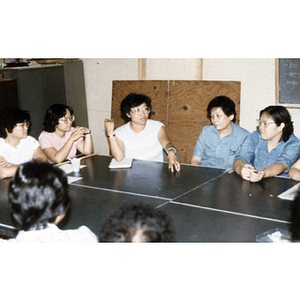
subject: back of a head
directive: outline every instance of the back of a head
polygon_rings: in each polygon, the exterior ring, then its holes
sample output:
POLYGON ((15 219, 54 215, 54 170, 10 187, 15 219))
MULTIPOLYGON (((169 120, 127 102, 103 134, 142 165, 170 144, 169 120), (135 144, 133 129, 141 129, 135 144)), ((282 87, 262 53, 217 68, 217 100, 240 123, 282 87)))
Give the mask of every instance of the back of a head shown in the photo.
POLYGON ((69 206, 70 200, 68 193, 68 184, 66 174, 60 169, 48 163, 33 162, 29 162, 20 166, 11 180, 9 187, 8 194, 9 201, 12 209, 12 216, 19 229, 24 230, 45 228, 46 224, 55 220, 57 216, 64 214, 69 206))
POLYGON ((164 212, 158 210, 148 205, 138 204, 128 205, 128 204, 121 207, 106 220, 102 226, 99 238, 100 242, 171 242, 175 241, 175 232, 171 220, 164 212))

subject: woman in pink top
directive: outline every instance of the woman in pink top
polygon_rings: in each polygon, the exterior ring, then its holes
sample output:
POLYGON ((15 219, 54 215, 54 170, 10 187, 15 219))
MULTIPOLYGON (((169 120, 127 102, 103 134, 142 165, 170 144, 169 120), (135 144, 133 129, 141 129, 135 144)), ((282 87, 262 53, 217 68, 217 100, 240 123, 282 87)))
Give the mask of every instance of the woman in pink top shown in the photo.
POLYGON ((77 150, 86 155, 93 153, 93 144, 90 130, 86 127, 72 127, 72 124, 75 118, 72 108, 63 104, 53 104, 47 111, 44 120, 44 130, 39 137, 39 141, 41 146, 48 158, 53 163, 59 163, 69 158, 73 158, 76 154, 77 150))

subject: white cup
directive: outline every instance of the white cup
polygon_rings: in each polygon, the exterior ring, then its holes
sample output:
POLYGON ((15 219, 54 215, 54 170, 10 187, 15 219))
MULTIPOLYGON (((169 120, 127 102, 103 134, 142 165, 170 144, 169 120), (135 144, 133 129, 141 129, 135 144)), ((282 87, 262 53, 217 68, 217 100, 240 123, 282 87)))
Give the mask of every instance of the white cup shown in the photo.
POLYGON ((71 163, 73 168, 73 172, 79 172, 80 168, 80 158, 74 158, 69 160, 71 160, 71 163))

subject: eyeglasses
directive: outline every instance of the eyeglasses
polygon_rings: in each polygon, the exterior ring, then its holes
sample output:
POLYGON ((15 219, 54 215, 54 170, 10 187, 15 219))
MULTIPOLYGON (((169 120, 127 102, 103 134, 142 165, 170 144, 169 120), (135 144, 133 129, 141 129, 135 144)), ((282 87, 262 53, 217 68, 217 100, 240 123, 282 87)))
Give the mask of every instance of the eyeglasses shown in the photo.
POLYGON ((149 114, 151 110, 149 109, 151 108, 145 107, 141 108, 143 109, 136 108, 130 111, 135 115, 137 115, 141 114, 141 112, 149 114))
POLYGON ((73 114, 72 116, 68 118, 64 117, 65 118, 60 118, 59 121, 62 122, 67 123, 68 121, 73 122, 75 120, 75 116, 73 114))
POLYGON ((18 123, 15 125, 21 127, 25 128, 29 128, 30 124, 30 121, 26 121, 22 123, 18 123))
POLYGON ((273 124, 276 124, 276 122, 262 122, 261 120, 257 120, 257 126, 260 126, 258 127, 262 126, 266 128, 273 124))

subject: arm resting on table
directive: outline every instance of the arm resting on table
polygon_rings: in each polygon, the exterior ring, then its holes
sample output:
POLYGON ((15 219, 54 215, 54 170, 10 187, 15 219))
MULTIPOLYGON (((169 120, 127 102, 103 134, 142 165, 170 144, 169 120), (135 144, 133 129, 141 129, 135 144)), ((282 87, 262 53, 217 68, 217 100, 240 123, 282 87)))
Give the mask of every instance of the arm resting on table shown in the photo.
POLYGON ((291 179, 295 180, 300 181, 300 159, 298 159, 290 169, 288 175, 291 179))
POLYGON ((193 165, 199 165, 199 164, 202 159, 202 157, 200 157, 192 156, 191 163, 193 165))

